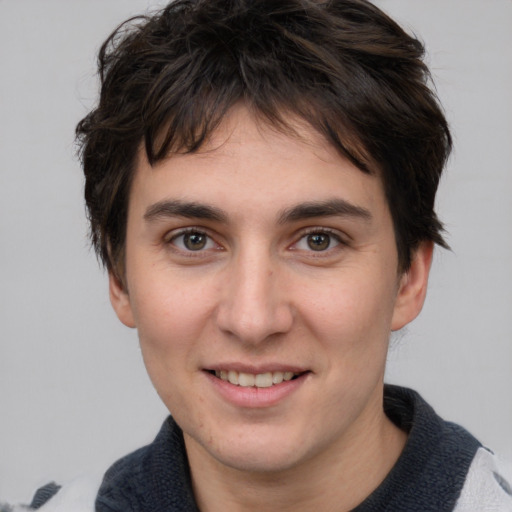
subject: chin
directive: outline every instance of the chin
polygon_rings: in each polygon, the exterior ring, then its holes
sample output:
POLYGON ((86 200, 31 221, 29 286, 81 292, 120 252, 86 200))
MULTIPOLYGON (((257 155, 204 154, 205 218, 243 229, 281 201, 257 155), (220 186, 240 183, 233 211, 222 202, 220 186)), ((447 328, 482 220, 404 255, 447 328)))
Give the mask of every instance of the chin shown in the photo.
POLYGON ((240 471, 251 473, 277 473, 286 471, 300 464, 303 460, 308 458, 308 452, 314 449, 308 450, 304 439, 300 439, 301 436, 291 435, 288 428, 285 432, 280 432, 275 425, 259 428, 247 428, 246 434, 240 434, 239 428, 234 432, 230 433, 228 429, 224 430, 223 435, 214 437, 216 444, 209 444, 202 439, 190 440, 187 444, 187 449, 190 442, 194 444, 199 443, 206 452, 215 460, 224 466, 240 471))
POLYGON ((273 474, 285 472, 300 464, 300 457, 295 450, 290 452, 286 451, 281 451, 277 452, 272 446, 268 448, 260 448, 257 452, 247 449, 234 452, 232 449, 229 453, 219 453, 217 460, 223 465, 242 472, 257 474, 273 474))

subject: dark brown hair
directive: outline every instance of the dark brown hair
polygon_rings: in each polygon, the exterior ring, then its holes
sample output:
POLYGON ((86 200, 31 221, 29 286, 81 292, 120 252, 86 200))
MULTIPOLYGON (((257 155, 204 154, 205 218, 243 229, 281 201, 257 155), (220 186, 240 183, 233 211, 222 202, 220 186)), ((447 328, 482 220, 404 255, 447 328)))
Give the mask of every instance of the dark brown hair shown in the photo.
POLYGON ((129 191, 141 143, 152 166, 172 152, 194 152, 200 148, 235 104, 242 102, 258 116, 278 129, 288 131, 290 115, 303 119, 363 172, 380 173, 392 215, 401 271, 409 267, 413 250, 425 239, 446 247, 441 233, 443 228, 433 209, 439 179, 452 145, 446 119, 430 86, 430 74, 423 60, 423 45, 367 0, 176 0, 154 15, 132 18, 118 27, 102 46, 98 56, 101 91, 98 105, 77 125, 77 138, 86 179, 85 190, 93 246, 109 270, 122 274, 129 191))

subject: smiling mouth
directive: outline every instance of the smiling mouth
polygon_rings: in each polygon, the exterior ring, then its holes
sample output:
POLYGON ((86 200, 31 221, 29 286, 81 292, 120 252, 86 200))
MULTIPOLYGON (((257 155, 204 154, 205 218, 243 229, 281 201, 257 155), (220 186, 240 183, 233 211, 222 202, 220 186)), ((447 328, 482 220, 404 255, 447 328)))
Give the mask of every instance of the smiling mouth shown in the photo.
POLYGON ((295 373, 290 371, 282 372, 278 371, 255 374, 233 371, 235 370, 219 370, 215 371, 211 370, 209 373, 224 381, 228 382, 236 386, 245 387, 268 388, 286 381, 294 380, 305 373, 295 373))

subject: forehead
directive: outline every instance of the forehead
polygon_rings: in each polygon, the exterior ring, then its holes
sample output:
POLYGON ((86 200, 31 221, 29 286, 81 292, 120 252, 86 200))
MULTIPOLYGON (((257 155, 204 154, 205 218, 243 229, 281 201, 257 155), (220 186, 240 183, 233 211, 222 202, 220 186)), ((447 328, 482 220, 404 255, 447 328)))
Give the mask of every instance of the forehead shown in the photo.
POLYGON ((252 115, 245 107, 231 109, 218 128, 197 152, 185 154, 173 154, 151 167, 141 149, 130 198, 130 211, 135 207, 141 208, 159 200, 174 199, 198 201, 238 209, 238 214, 255 210, 268 212, 286 209, 300 202, 340 199, 368 208, 376 206, 386 210, 382 184, 379 176, 365 173, 352 164, 335 149, 316 131, 308 125, 295 119, 289 119, 287 128, 277 129, 252 115))

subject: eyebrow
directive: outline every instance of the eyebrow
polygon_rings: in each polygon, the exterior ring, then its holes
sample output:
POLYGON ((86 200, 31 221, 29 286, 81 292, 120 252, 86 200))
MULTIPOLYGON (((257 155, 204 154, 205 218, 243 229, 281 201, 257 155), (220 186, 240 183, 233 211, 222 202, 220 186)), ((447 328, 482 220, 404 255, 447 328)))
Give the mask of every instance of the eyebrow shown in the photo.
MULTIPOLYGON (((278 223, 283 224, 316 217, 325 217, 342 216, 359 218, 367 222, 371 221, 372 217, 370 211, 365 208, 355 205, 343 199, 331 199, 324 201, 315 201, 302 203, 286 209, 282 211, 278 218, 278 223)), ((200 203, 177 200, 163 200, 149 206, 144 215, 144 219, 149 222, 170 217, 181 217, 195 219, 210 220, 220 222, 227 223, 228 217, 226 213, 220 209, 216 207, 200 203)))
POLYGON ((345 200, 336 198, 324 201, 317 201, 303 203, 286 209, 281 213, 278 220, 280 224, 302 220, 317 217, 329 217, 338 216, 358 218, 369 223, 372 219, 372 214, 368 209, 355 205, 345 200))
POLYGON ((151 221, 163 219, 170 217, 181 217, 208 220, 223 222, 227 222, 227 216, 221 209, 211 206, 193 202, 187 202, 179 200, 163 200, 149 206, 144 215, 145 221, 151 221))

